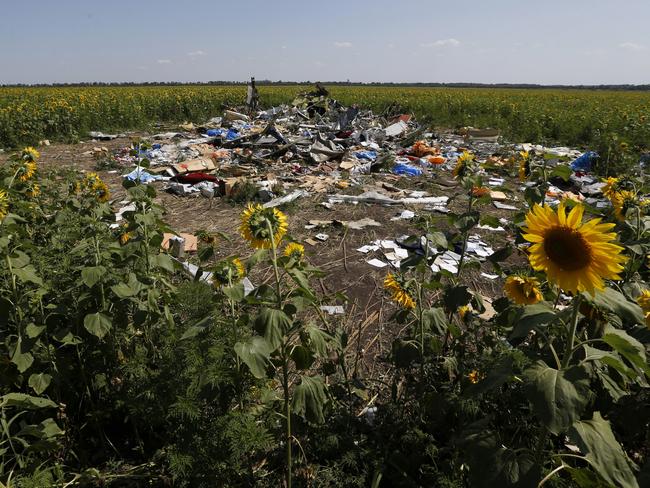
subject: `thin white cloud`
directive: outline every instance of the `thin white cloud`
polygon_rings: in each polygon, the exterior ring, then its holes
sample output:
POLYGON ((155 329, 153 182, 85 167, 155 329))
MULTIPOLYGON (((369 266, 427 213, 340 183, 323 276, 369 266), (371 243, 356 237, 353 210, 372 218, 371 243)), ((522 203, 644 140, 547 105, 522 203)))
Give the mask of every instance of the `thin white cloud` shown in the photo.
POLYGON ((460 41, 454 38, 450 38, 448 39, 444 39, 433 41, 434 42, 420 44, 421 47, 426 48, 430 48, 453 47, 458 47, 461 43, 460 41))
POLYGON ((338 48, 348 48, 352 47, 352 43, 347 41, 336 41, 335 43, 334 41, 334 46, 338 48))
POLYGON ((161 64, 171 64, 172 62, 171 60, 167 59, 160 59, 156 61, 158 62, 156 63, 161 64))
POLYGON ((646 48, 645 46, 637 43, 631 42, 625 42, 618 45, 619 48, 631 51, 635 51, 636 52, 645 50, 646 48))
POLYGON ((206 55, 206 52, 202 50, 197 50, 195 51, 189 52, 187 55, 190 57, 195 57, 202 56, 206 55))

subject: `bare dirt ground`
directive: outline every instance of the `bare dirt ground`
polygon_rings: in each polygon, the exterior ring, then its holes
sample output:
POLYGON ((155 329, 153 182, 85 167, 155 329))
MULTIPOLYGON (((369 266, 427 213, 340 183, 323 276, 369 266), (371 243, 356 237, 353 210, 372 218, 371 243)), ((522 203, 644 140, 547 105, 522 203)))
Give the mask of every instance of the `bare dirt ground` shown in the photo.
MULTIPOLYGON (((382 288, 383 280, 391 266, 381 269, 371 266, 365 261, 380 255, 373 253, 365 254, 358 252, 358 248, 377 239, 395 239, 404 235, 422 235, 422 222, 425 217, 433 230, 444 230, 449 228, 447 216, 411 206, 417 217, 411 220, 390 220, 405 209, 401 206, 386 207, 379 205, 338 203, 330 210, 319 204, 326 200, 326 193, 317 193, 290 204, 283 209, 289 218, 289 234, 294 240, 304 243, 308 261, 327 273, 315 286, 322 295, 332 297, 331 301, 323 300, 326 305, 342 304, 345 308, 345 315, 331 316, 332 322, 338 322, 350 336, 350 345, 371 375, 383 355, 390 351, 390 343, 401 330, 387 326, 387 319, 395 310, 382 288), (304 227, 311 220, 357 220, 370 217, 383 225, 379 227, 366 227, 362 231, 333 226, 309 230, 304 227), (318 233, 329 234, 328 241, 311 245, 304 242, 318 233), (333 296, 337 293, 345 294, 350 300, 346 303, 335 302, 333 296)), ((201 230, 224 233, 229 239, 220 239, 216 254, 217 259, 238 255, 245 258, 253 252, 238 232, 243 205, 216 198, 211 200, 200 196, 181 197, 162 191, 164 183, 156 182, 157 200, 165 209, 165 220, 175 231, 192 233, 201 230)), ((109 186, 114 209, 119 209, 126 195, 120 174, 127 172, 125 168, 108 171, 96 170, 97 160, 89 153, 95 147, 105 147, 111 152, 130 145, 128 136, 109 141, 94 141, 75 144, 54 144, 37 148, 41 153, 40 165, 44 168, 73 168, 80 171, 96 171, 109 186)), ((385 181, 391 185, 412 190, 423 190, 434 196, 450 196, 464 191, 460 186, 449 182, 451 174, 442 179, 444 184, 422 177, 398 177, 387 173, 367 176, 368 183, 385 181)), ((483 262, 480 270, 468 269, 461 281, 486 298, 493 299, 502 296, 503 279, 490 280, 481 276, 480 272, 494 273, 491 263, 483 262)), ((475 233, 496 250, 514 238, 510 233, 476 229, 475 233)), ((481 209, 482 214, 508 218, 512 212, 497 209, 490 205, 483 205, 481 209)), ((260 269, 251 278, 256 286, 271 278, 272 269, 260 269)), ((522 261, 522 255, 514 254, 506 265, 516 265, 522 261)), ((460 211, 465 202, 460 201, 450 204, 451 211, 460 211)), ((349 194, 360 189, 349 188, 338 192, 349 194)), ((0 164, 7 159, 8 154, 0 154, 0 164)))

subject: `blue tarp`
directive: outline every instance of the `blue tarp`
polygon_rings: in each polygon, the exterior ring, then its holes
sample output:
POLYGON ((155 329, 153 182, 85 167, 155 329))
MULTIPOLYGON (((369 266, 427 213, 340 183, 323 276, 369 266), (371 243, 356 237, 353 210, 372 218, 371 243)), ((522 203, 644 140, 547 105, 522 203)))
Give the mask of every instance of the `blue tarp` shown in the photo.
POLYGON ((423 172, 422 169, 402 163, 397 163, 394 167, 392 171, 395 174, 404 175, 417 176, 422 175, 423 172))
POLYGON ((599 156, 596 152, 590 151, 585 153, 576 159, 571 163, 571 169, 574 171, 590 172, 592 169, 592 165, 599 156))

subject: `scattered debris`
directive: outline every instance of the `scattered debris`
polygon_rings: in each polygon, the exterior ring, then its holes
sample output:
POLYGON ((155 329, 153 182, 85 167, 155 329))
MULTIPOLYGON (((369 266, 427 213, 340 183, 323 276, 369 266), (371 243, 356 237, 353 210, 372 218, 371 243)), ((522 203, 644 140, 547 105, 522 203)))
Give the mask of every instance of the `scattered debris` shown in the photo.
POLYGON ((330 315, 335 315, 344 314, 345 312, 344 307, 340 305, 332 306, 324 305, 320 307, 321 310, 329 314, 330 315))

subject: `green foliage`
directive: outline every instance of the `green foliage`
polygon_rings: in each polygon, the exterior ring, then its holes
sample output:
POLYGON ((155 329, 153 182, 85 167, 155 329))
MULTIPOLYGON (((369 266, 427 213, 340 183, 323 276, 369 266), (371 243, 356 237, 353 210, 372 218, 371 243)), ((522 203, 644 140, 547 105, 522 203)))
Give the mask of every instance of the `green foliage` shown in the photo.
MULTIPOLYGON (((269 250, 257 250, 242 264, 248 274, 259 266, 272 270, 272 277, 246 293, 239 270, 211 283, 187 277, 160 247, 166 227, 152 187, 127 184, 127 196, 135 205, 115 232, 113 210, 86 177, 60 171, 38 179, 44 191, 37 198, 27 197, 19 184, 5 183, 11 206, 0 227, 0 346, 4 367, 0 371, 0 482, 6 486, 246 486, 440 486, 445 487, 642 486, 647 478, 649 341, 643 297, 648 235, 643 221, 618 223, 631 257, 623 282, 596 293, 564 297, 548 283, 541 284, 546 301, 522 306, 505 297, 491 303, 496 313, 486 316, 487 301, 463 277, 463 270, 478 264, 465 256, 468 235, 480 221, 481 200, 471 195, 472 177, 463 178, 467 209, 449 216, 449 231, 428 229, 409 240, 415 249, 386 287, 398 306, 386 327, 396 331, 390 348, 375 360, 380 373, 366 369, 348 329, 323 314, 321 297, 312 284, 323 275, 302 257, 283 256, 284 237, 269 250), (448 248, 460 250, 458 273, 432 272, 433 261, 448 248)), ((506 260, 515 247, 505 247, 491 260, 500 273, 510 273, 506 260)), ((234 266, 234 255, 213 267, 234 266)), ((201 262, 207 272, 211 254, 201 262)))

